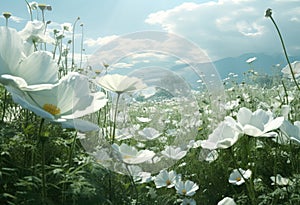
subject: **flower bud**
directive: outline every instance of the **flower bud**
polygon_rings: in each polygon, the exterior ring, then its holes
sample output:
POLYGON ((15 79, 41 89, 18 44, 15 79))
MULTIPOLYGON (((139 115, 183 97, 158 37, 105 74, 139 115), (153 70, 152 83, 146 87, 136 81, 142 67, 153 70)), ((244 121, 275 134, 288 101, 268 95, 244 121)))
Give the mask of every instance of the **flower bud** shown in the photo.
POLYGON ((265 17, 271 17, 272 15, 272 9, 269 8, 266 10, 265 17))

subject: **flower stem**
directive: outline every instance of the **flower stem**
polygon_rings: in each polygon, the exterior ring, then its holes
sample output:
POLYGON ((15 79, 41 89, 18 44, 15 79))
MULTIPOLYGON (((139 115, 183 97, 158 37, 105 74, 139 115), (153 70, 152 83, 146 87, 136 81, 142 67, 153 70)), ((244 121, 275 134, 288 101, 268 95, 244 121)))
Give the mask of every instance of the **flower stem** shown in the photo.
POLYGON ((33 20, 32 9, 30 5, 27 0, 25 0, 26 3, 29 11, 30 13, 30 18, 32 22, 33 20))
POLYGON ((113 130, 111 144, 113 144, 115 139, 115 135, 116 125, 117 118, 118 106, 121 93, 117 93, 117 97, 115 109, 114 118, 113 130))
POLYGON ((2 116, 1 121, 4 122, 5 114, 6 110, 7 98, 7 91, 5 88, 4 95, 3 103, 2 116))
POLYGON ((74 71, 75 63, 74 57, 75 41, 74 43, 75 39, 74 41, 75 35, 75 27, 78 20, 79 22, 80 18, 79 16, 75 21, 73 25, 72 38, 72 60, 71 71, 74 71))
POLYGON ((265 15, 270 18, 276 29, 278 34, 283 48, 284 54, 289 66, 292 77, 295 84, 299 91, 300 91, 300 89, 299 85, 296 80, 291 64, 288 56, 287 53, 283 39, 280 31, 276 23, 271 14, 273 13, 268 14, 270 15, 265 15))
POLYGON ((42 118, 39 128, 39 132, 38 133, 39 139, 41 143, 41 157, 42 179, 42 204, 46 204, 46 198, 47 194, 46 187, 46 182, 45 165, 45 140, 43 136, 42 135, 42 129, 44 122, 44 118, 42 118))

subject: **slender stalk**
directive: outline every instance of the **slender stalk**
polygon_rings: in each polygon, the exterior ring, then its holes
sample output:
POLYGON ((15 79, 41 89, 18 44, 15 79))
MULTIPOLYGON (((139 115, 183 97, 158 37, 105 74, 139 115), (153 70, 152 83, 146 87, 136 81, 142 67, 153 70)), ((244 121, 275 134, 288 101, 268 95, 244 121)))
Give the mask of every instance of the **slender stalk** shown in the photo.
POLYGON ((80 64, 79 68, 82 69, 82 63, 83 49, 83 41, 84 37, 83 34, 84 36, 83 24, 80 25, 82 29, 81 42, 80 57, 80 64))
POLYGON ((127 164, 125 164, 126 169, 128 173, 128 176, 133 187, 135 191, 136 197, 135 205, 136 204, 137 205, 138 204, 139 196, 139 195, 136 184, 133 178, 133 176, 132 176, 127 164))
POLYGON ((46 199, 47 193, 46 186, 46 182, 45 165, 45 140, 43 136, 42 135, 42 128, 44 123, 44 119, 42 118, 39 128, 38 136, 41 143, 41 156, 42 160, 41 164, 42 168, 42 203, 45 204, 46 204, 46 199))
POLYGON ((7 91, 5 88, 4 95, 3 103, 2 116, 1 121, 4 122, 5 114, 6 110, 7 98, 7 91))
POLYGON ((75 64, 74 56, 75 42, 74 43, 75 39, 74 41, 75 37, 75 28, 76 24, 80 19, 80 17, 78 17, 75 21, 73 25, 72 38, 72 62, 71 69, 73 72, 75 64))
POLYGON ((115 139, 115 135, 116 125, 117 118, 118 106, 121 93, 117 93, 117 97, 114 116, 113 126, 113 130, 111 144, 113 144, 115 139))
POLYGON ((68 164, 69 168, 70 168, 72 164, 73 153, 75 148, 77 136, 77 132, 75 132, 75 135, 74 135, 72 144, 70 148, 69 155, 68 163, 69 165, 68 164))
POLYGON ((33 20, 32 9, 30 5, 27 0, 25 0, 26 3, 30 13, 30 18, 32 22, 33 20))
POLYGON ((276 29, 280 39, 282 47, 283 47, 284 54, 289 66, 292 77, 295 84, 299 91, 300 91, 300 88, 298 82, 296 80, 291 64, 288 56, 287 53, 285 45, 280 31, 275 21, 272 16, 272 10, 270 9, 268 9, 265 16, 270 18, 276 29))

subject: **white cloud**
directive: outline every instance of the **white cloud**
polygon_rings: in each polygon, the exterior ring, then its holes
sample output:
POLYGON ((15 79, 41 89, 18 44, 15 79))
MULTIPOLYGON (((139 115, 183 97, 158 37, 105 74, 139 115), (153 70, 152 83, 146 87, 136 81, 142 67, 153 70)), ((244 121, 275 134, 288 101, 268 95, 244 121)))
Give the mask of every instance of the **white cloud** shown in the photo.
POLYGON ((270 19, 264 17, 266 8, 272 8, 273 12, 273 17, 284 35, 284 39, 288 48, 289 54, 294 55, 299 54, 299 49, 294 49, 299 47, 298 35, 300 32, 300 9, 299 0, 274 0, 220 0, 203 3, 184 3, 172 9, 159 11, 149 15, 145 22, 149 24, 159 25, 166 31, 180 35, 194 42, 207 52, 212 59, 216 59, 231 56, 237 56, 249 52, 266 52, 270 53, 277 52, 283 52, 275 29, 270 19))
POLYGON ((119 36, 115 35, 111 35, 111 36, 100 37, 95 40, 96 39, 88 38, 88 39, 84 41, 84 44, 88 46, 88 47, 101 46, 102 46, 117 38, 119 36))

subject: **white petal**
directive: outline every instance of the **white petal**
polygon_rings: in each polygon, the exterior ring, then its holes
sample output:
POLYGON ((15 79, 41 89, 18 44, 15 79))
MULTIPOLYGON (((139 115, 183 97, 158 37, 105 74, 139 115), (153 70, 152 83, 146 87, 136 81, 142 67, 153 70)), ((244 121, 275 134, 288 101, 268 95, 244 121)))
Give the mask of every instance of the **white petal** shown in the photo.
POLYGON ((87 121, 79 119, 75 119, 71 120, 67 120, 63 122, 61 122, 63 128, 73 128, 81 132, 84 132, 95 131, 99 130, 99 127, 97 125, 87 121))
POLYGON ((248 124, 250 121, 252 114, 251 110, 247 109, 249 108, 241 107, 243 108, 240 108, 237 114, 237 119, 239 123, 243 126, 246 124, 248 124))

